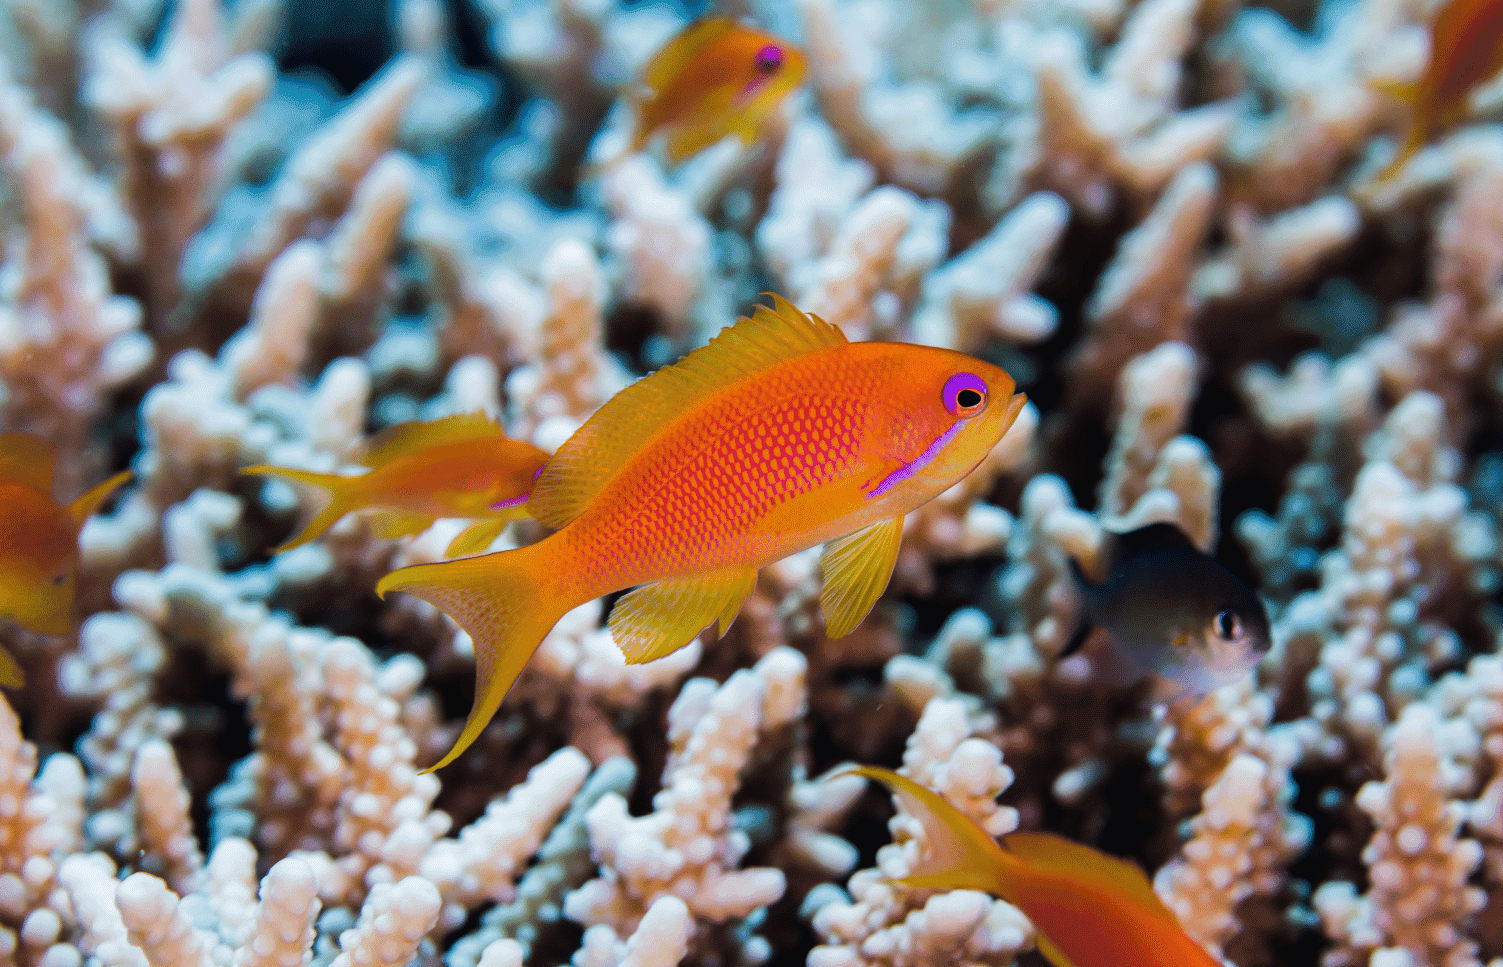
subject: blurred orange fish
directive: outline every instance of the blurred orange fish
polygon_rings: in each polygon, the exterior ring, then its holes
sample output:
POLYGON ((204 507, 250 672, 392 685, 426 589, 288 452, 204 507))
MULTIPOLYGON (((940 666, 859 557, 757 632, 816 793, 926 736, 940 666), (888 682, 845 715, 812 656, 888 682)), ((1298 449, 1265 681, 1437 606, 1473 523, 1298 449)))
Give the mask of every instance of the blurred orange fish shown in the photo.
POLYGON ((447 552, 450 557, 485 550, 508 522, 526 517, 523 504, 548 455, 534 446, 508 437, 502 427, 483 413, 469 413, 427 422, 403 423, 376 434, 367 444, 360 461, 370 471, 362 475, 344 476, 267 465, 247 466, 241 472, 254 475, 276 475, 324 489, 326 502, 300 532, 276 550, 283 551, 314 540, 345 514, 358 510, 375 510, 373 531, 380 537, 397 537, 422 531, 440 517, 479 519, 454 539, 447 552))
POLYGON ((618 601, 609 618, 613 637, 631 664, 660 658, 682 647, 712 623, 723 634, 756 584, 758 568, 825 541, 821 603, 830 637, 844 636, 861 622, 886 587, 899 547, 903 515, 950 487, 974 469, 1010 427, 1025 400, 1005 371, 949 350, 895 343, 848 343, 842 331, 774 296, 775 310, 762 307, 674 365, 638 381, 607 402, 547 463, 526 509, 557 534, 515 551, 397 570, 378 583, 378 594, 399 590, 422 597, 449 613, 474 640, 478 681, 474 705, 458 741, 435 769, 451 761, 479 734, 542 639, 564 612, 605 594, 643 584, 618 601))
POLYGON ((886 768, 862 766, 849 771, 883 783, 923 828, 925 855, 902 884, 918 889, 975 890, 998 896, 1022 910, 1034 925, 1039 951, 1057 967, 1219 967, 1217 960, 1186 935, 1176 916, 1158 899, 1144 873, 1132 863, 1049 833, 1011 833, 999 844, 985 830, 940 795, 886 768))
MULTIPOLYGON (((72 631, 78 552, 77 537, 84 522, 112 492, 132 476, 125 470, 96 485, 68 506, 59 505, 52 496, 55 454, 52 444, 26 433, 0 434, 0 616, 9 616, 23 627, 42 634, 63 635, 72 631)), ((11 655, 0 648, 0 686, 15 688, 22 684, 22 672, 11 655)))
POLYGON ((640 150, 655 134, 666 134, 666 156, 675 164, 733 134, 745 144, 752 143, 785 96, 797 86, 805 71, 803 54, 779 38, 723 18, 708 18, 691 24, 668 42, 645 68, 641 91, 635 99, 637 115, 632 151, 640 150))
POLYGON ((1466 118, 1470 95, 1479 86, 1495 77, 1503 67, 1503 4, 1496 0, 1449 0, 1440 9, 1432 27, 1428 64, 1419 81, 1385 82, 1374 85, 1413 106, 1413 113, 1407 135, 1397 155, 1378 176, 1379 182, 1392 178, 1431 137, 1466 118))

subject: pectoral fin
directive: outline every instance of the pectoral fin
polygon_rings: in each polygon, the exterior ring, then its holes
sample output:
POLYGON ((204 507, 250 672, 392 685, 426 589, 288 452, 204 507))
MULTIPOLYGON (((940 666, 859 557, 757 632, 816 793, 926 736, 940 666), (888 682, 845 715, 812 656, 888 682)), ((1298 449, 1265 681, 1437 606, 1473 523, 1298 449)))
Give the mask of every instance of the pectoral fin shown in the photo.
POLYGON ((630 665, 661 658, 676 651, 713 623, 724 633, 755 585, 756 570, 747 569, 682 580, 660 582, 642 587, 622 597, 613 608, 609 620, 612 636, 630 665))
POLYGON ((870 525, 827 545, 820 561, 825 581, 821 594, 821 606, 825 619, 827 635, 832 638, 842 637, 855 629, 870 611, 888 584, 900 548, 903 518, 899 516, 870 525))

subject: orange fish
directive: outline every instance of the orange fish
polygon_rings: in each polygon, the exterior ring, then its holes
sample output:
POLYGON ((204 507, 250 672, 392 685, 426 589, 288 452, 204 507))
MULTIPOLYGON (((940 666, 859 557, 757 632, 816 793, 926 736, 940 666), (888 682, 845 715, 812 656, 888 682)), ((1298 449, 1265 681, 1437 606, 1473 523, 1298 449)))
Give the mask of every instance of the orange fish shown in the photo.
POLYGON ((744 145, 752 143, 785 96, 797 86, 805 71, 803 54, 779 38, 723 18, 707 18, 691 24, 668 42, 645 68, 641 90, 634 99, 637 113, 632 151, 639 150, 659 132, 667 135, 666 156, 675 164, 730 135, 737 135, 744 145))
MULTIPOLYGON (((63 635, 71 632, 78 559, 78 535, 83 523, 114 490, 130 478, 130 471, 118 473, 88 491, 68 506, 59 505, 52 497, 55 455, 52 444, 26 433, 0 434, 0 616, 9 616, 23 627, 40 634, 63 635)), ((22 683, 22 672, 12 656, 0 648, 0 686, 17 689, 22 683)))
POLYGON ((358 510, 375 509, 373 532, 382 537, 396 537, 419 532, 441 517, 480 519, 456 537, 447 550, 449 557, 484 550, 509 522, 526 516, 523 504, 548 455, 532 445, 508 437, 501 426, 482 413, 467 413, 433 421, 398 424, 370 438, 359 460, 369 471, 353 477, 264 465, 245 467, 241 472, 254 475, 275 475, 325 490, 325 503, 304 528, 276 550, 286 550, 312 541, 346 513, 358 510))
POLYGON ((899 882, 916 889, 975 890, 998 896, 1022 910, 1034 925, 1039 951, 1057 967, 1219 967, 1218 961, 1187 936, 1174 914, 1159 900, 1142 870, 1132 863, 1049 833, 1014 833, 1004 836, 1000 845, 984 829, 940 795, 886 768, 862 766, 849 771, 883 783, 924 829, 925 855, 911 874, 899 882))
POLYGON ((630 664, 658 659, 682 647, 712 623, 723 634, 756 584, 758 568, 825 541, 822 605, 830 637, 844 636, 861 622, 886 587, 899 547, 903 515, 950 487, 974 469, 1011 425, 1025 400, 1002 369, 951 351, 915 345, 870 342, 850 344, 839 329, 775 296, 776 309, 760 308, 675 364, 638 381, 607 402, 546 464, 526 509, 558 533, 520 550, 394 571, 377 584, 378 594, 406 590, 444 609, 473 637, 478 679, 475 702, 457 743, 435 769, 454 759, 479 734, 546 633, 570 609, 616 590, 643 585, 618 601, 609 618, 612 634, 630 664))
POLYGON ((1468 111, 1470 95, 1477 87, 1495 77, 1503 67, 1503 4, 1495 0, 1449 0, 1441 7, 1432 27, 1428 64, 1419 81, 1401 82, 1384 82, 1374 85, 1411 105, 1414 112, 1405 140, 1397 155, 1378 177, 1379 182, 1391 178, 1431 137, 1463 120, 1468 111))

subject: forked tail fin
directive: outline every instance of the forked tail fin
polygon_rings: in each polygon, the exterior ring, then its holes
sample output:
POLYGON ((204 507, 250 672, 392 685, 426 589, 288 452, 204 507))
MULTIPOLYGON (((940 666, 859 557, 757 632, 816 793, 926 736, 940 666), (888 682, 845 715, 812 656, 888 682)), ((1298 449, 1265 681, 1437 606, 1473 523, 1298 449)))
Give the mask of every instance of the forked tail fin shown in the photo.
POLYGON ((424 771, 430 772, 449 764, 480 735, 543 638, 564 613, 579 602, 565 601, 553 588, 540 544, 482 556, 403 568, 386 575, 375 587, 381 597, 396 590, 417 596, 443 610, 470 635, 474 645, 477 678, 473 707, 454 746, 439 762, 424 771))
POLYGON ((280 476, 297 483, 318 487, 322 491, 320 508, 298 533, 278 547, 275 552, 279 553, 305 544, 318 537, 344 515, 355 509, 356 483, 361 477, 350 477, 269 465, 257 465, 241 468, 241 473, 259 476, 280 476))
POLYGON ((848 771, 883 783, 908 813, 919 821, 924 831, 923 855, 901 883, 919 889, 962 889, 982 891, 1008 899, 1009 869, 1016 863, 982 827, 941 796, 910 779, 886 768, 871 766, 857 766, 848 771))

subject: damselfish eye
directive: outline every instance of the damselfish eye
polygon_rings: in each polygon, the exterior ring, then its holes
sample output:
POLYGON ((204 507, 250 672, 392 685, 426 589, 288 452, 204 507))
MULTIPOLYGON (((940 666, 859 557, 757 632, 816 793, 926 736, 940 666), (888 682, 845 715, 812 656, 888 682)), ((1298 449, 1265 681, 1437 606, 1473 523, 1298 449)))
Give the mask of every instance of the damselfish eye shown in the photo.
POLYGON ((961 419, 966 419, 974 416, 986 406, 988 388, 986 382, 980 377, 971 373, 959 373, 949 378, 943 389, 943 402, 948 412, 961 419))
POLYGON ((1230 611, 1222 610, 1216 617, 1213 625, 1216 635, 1223 641, 1231 642, 1241 637, 1242 630, 1241 623, 1237 616, 1230 611))
POLYGON ((776 72, 782 67, 784 59, 784 52, 777 44, 766 44, 757 51, 754 58, 754 65, 758 72, 764 75, 770 75, 776 72))

